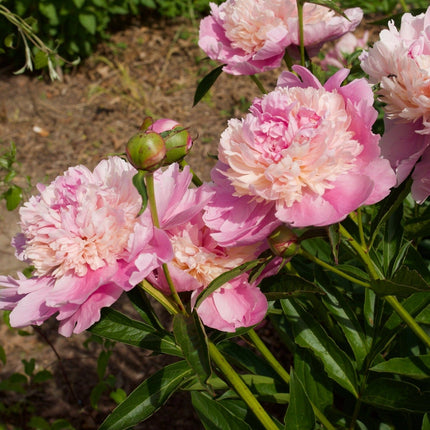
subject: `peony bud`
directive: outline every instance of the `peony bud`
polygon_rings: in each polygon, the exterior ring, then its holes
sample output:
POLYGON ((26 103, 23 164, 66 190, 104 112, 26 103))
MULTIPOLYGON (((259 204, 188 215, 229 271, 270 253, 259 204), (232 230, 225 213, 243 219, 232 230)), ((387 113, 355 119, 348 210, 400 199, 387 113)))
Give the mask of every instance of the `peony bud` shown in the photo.
POLYGON ((165 164, 170 164, 182 160, 191 148, 193 143, 188 131, 177 122, 170 119, 158 119, 149 126, 148 131, 153 131, 161 134, 165 141, 166 147, 166 157, 165 164))
POLYGON ((273 253, 278 256, 285 258, 290 258, 296 254, 299 248, 299 240, 297 235, 289 228, 284 225, 282 225, 277 228, 269 235, 268 239, 269 245, 273 253))
POLYGON ((127 157, 130 163, 137 169, 149 171, 154 171, 162 165, 166 155, 166 148, 164 140, 158 133, 150 131, 143 132, 140 132, 133 136, 127 143, 126 150, 127 157))
POLYGON ((168 164, 182 160, 189 151, 192 145, 192 140, 190 136, 188 131, 180 126, 176 126, 171 132, 170 131, 168 136, 165 140, 166 148, 166 160, 168 164))

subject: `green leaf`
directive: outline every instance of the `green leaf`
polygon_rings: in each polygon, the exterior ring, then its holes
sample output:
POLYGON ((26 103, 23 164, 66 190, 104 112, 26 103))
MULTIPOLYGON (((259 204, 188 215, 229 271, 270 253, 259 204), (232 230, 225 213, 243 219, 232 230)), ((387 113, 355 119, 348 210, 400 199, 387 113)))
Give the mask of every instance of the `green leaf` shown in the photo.
POLYGON ((371 280, 371 288, 380 296, 393 295, 403 297, 407 297, 418 292, 430 292, 430 286, 416 270, 411 270, 407 267, 402 267, 391 280, 371 280))
POLYGON ((339 251, 339 247, 341 240, 341 236, 339 232, 339 224, 338 223, 332 225, 328 227, 328 235, 332 251, 332 253, 336 266, 338 262, 339 251))
POLYGON ((148 349, 158 353, 168 354, 181 357, 182 352, 175 342, 172 336, 168 332, 155 331, 154 328, 142 322, 131 319, 124 315, 110 308, 103 308, 101 312, 101 319, 87 330, 92 333, 105 338, 121 342, 127 344, 137 346, 144 349, 148 349))
POLYGON ((12 33, 8 35, 7 35, 4 40, 4 45, 8 48, 13 48, 14 44, 15 35, 16 34, 12 33))
POLYGON ((306 293, 314 293, 321 294, 323 293, 319 287, 315 284, 302 278, 302 277, 283 273, 282 275, 274 276, 264 279, 261 285, 261 290, 265 295, 268 300, 284 299, 289 297, 296 296, 306 293))
POLYGON ((198 104, 198 103, 210 89, 222 72, 224 64, 214 69, 210 72, 200 81, 198 85, 194 96, 193 107, 198 104))
POLYGON ((29 421, 28 424, 29 427, 38 430, 50 430, 51 428, 50 424, 43 417, 37 416, 32 416, 29 421))
POLYGON ((323 288, 326 292, 326 296, 322 299, 324 304, 337 321, 347 340, 354 354, 357 363, 357 367, 360 367, 364 361, 368 353, 366 338, 365 334, 359 322, 355 313, 344 296, 334 288, 323 288))
POLYGON ((97 360, 97 371, 98 379, 101 380, 103 379, 106 372, 107 366, 111 355, 111 351, 106 351, 102 350, 99 355, 99 356, 97 360))
POLYGON ((306 394, 302 383, 297 376, 293 369, 291 369, 290 376, 290 402, 285 417, 285 430, 313 430, 315 427, 315 418, 312 406, 306 394))
POLYGON ((411 185, 411 179, 406 180, 396 188, 394 188, 390 194, 381 202, 379 211, 375 217, 372 221, 371 226, 371 239, 370 243, 373 243, 377 233, 382 224, 390 217, 403 202, 406 197, 409 193, 411 185))
POLYGON ((122 403, 127 397, 127 396, 126 392, 122 389, 121 388, 117 388, 117 389, 111 392, 110 394, 110 398, 112 399, 118 404, 122 403))
POLYGON ((392 373, 409 377, 415 379, 425 379, 430 378, 430 354, 425 355, 408 357, 396 357, 380 363, 369 369, 375 372, 381 372, 392 373))
POLYGON ((22 199, 22 188, 16 185, 12 185, 3 195, 6 201, 6 204, 7 210, 11 211, 15 209, 20 203, 22 199))
POLYGON ((83 5, 85 2, 85 0, 73 0, 73 2, 78 10, 79 9, 83 6, 83 5))
POLYGON ((138 172, 133 176, 132 181, 134 186, 135 186, 139 193, 142 199, 142 206, 138 214, 138 216, 143 213, 146 208, 148 203, 148 199, 146 185, 145 180, 146 172, 143 170, 138 170, 138 172))
POLYGON ((216 278, 201 292, 196 301, 194 308, 197 309, 204 300, 215 291, 223 285, 238 276, 250 270, 260 264, 265 259, 259 259, 244 263, 236 268, 223 273, 216 278))
POLYGON ((88 32, 89 33, 93 35, 96 33, 97 26, 96 19, 94 15, 81 13, 78 16, 78 18, 80 23, 88 32))
POLYGON ((317 323, 313 317, 306 310, 293 300, 282 300, 281 304, 285 315, 291 324, 294 332, 296 343, 304 348, 310 349, 321 361, 328 376, 356 397, 358 397, 357 386, 357 380, 354 367, 348 356, 339 348, 334 340, 330 338, 321 325, 317 323))
POLYGON ((242 419, 234 414, 228 409, 222 405, 222 403, 211 398, 208 394, 199 392, 192 392, 191 395, 192 404, 196 411, 203 425, 206 430, 251 430, 251 427, 242 419))
POLYGON ((182 314, 175 314, 173 321, 173 331, 177 344, 181 347, 185 359, 189 365, 194 371, 201 383, 205 385, 212 372, 209 357, 207 342, 207 338, 200 320, 196 312, 194 312, 188 317, 182 314))
POLYGON ((34 375, 32 378, 32 382, 35 383, 42 383, 53 378, 53 376, 51 372, 45 369, 46 370, 42 370, 34 374, 34 375))
POLYGON ((430 409, 430 392, 422 391, 415 385, 407 382, 386 378, 380 378, 373 381, 367 386, 362 395, 361 400, 366 403, 384 409, 417 413, 427 413, 430 409))
POLYGON ((33 60, 36 71, 37 70, 43 69, 44 67, 48 66, 48 54, 42 51, 36 51, 38 52, 34 55, 33 60))
POLYGON ((333 404, 333 399, 332 382, 324 371, 321 364, 308 349, 300 348, 296 348, 294 356, 294 365, 295 373, 302 383, 305 391, 310 400, 320 411, 324 411, 327 407, 331 407, 333 404))
POLYGON ((382 244, 382 249, 383 265, 385 276, 390 278, 392 266, 399 251, 401 246, 403 235, 403 228, 401 223, 403 215, 403 205, 399 205, 388 218, 385 224, 384 237, 382 244))
POLYGON ((158 318, 147 296, 141 288, 137 287, 127 292, 127 295, 136 310, 143 321, 154 328, 154 330, 165 330, 158 318))
POLYGON ((0 344, 0 361, 5 365, 7 361, 6 354, 4 349, 0 344))
MULTIPOLYGON (((400 330, 405 327, 405 323, 396 312, 393 312, 384 325, 380 335, 377 345, 373 348, 375 352, 378 351, 382 351, 385 347, 396 334, 400 330)), ((422 311, 426 306, 430 304, 430 293, 416 293, 401 302, 401 304, 408 313, 413 317, 414 317, 422 311)))
POLYGON ((130 428, 145 420, 158 410, 170 397, 176 391, 192 376, 193 371, 185 361, 180 361, 169 365, 162 369, 146 380, 141 384, 118 406, 114 410, 99 427, 99 430, 125 430, 130 428))
POLYGON ((344 17, 347 18, 342 8, 337 5, 334 1, 330 0, 304 0, 306 1, 301 0, 305 3, 311 3, 327 7, 333 10, 344 17))
POLYGON ((103 393, 109 389, 108 385, 103 381, 99 381, 92 389, 90 395, 90 403, 92 408, 96 410, 98 409, 98 404, 103 393))
POLYGON ((421 430, 430 430, 430 419, 428 414, 425 414, 423 418, 423 420, 421 430))
POLYGON ((39 2, 38 7, 41 14, 48 18, 50 26, 55 27, 59 25, 59 21, 56 9, 53 3, 45 3, 39 2))
POLYGON ((258 355, 253 353, 250 349, 233 342, 225 341, 217 344, 217 347, 229 362, 240 367, 245 370, 255 374, 277 378, 279 376, 267 362, 258 355))

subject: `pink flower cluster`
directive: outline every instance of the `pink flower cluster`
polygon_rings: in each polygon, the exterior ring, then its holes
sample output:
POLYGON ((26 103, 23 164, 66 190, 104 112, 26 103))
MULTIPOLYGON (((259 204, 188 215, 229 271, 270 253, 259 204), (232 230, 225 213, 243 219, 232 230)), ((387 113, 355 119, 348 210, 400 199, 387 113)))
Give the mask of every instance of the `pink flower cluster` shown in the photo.
MULTIPOLYGON (((288 47, 294 51, 299 44, 298 12, 295 0, 255 0, 251 2, 247 0, 228 0, 219 6, 211 3, 211 15, 202 20, 200 26, 199 46, 211 59, 216 60, 224 64, 223 70, 228 73, 238 75, 250 75, 279 67, 285 51, 288 47)), ((304 3, 304 43, 310 56, 315 55, 325 41, 337 39, 346 33, 354 30, 361 21, 363 14, 359 7, 345 10, 346 19, 327 8, 316 4, 304 3)))
POLYGON ((381 142, 382 154, 389 160, 397 175, 397 181, 399 185, 413 171, 412 197, 421 204, 430 194, 430 154, 429 150, 430 142, 430 6, 426 12, 416 16, 407 13, 402 16, 401 25, 399 31, 391 21, 388 27, 380 33, 380 39, 366 52, 360 57, 362 69, 369 74, 370 82, 378 84, 380 88, 378 92, 385 105, 385 132, 381 142))

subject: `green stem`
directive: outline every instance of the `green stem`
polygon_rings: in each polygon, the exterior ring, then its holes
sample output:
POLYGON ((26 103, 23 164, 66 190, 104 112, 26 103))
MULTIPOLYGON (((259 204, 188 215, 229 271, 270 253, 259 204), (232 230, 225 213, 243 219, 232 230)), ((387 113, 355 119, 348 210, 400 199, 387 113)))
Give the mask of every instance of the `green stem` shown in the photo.
POLYGON ((404 12, 406 13, 409 12, 409 9, 405 1, 406 0, 400 0, 400 3, 404 12))
POLYGON ((174 314, 181 313, 176 303, 168 297, 164 295, 161 291, 151 285, 147 280, 144 280, 139 284, 144 291, 145 291, 161 304, 171 315, 176 315, 174 314))
POLYGON ((305 57, 304 38, 304 30, 303 9, 303 4, 302 0, 296 0, 298 13, 299 28, 299 32, 300 52, 300 64, 305 67, 306 61, 305 57))
POLYGON ((189 166, 190 172, 192 175, 192 181, 194 185, 199 186, 203 185, 203 181, 199 178, 189 164, 184 160, 183 159, 180 163, 181 167, 184 168, 185 166, 189 166))
POLYGON ((301 248, 298 253, 304 257, 326 269, 348 280, 364 287, 369 288, 370 284, 366 282, 356 278, 344 272, 316 257, 301 248))
POLYGON ((261 92, 263 94, 267 94, 267 92, 263 85, 256 75, 249 75, 251 79, 257 86, 261 92))
POLYGON ((278 430, 278 427, 261 405, 240 377, 217 348, 211 341, 208 341, 209 354, 214 362, 229 381, 238 394, 247 404, 259 420, 266 430, 278 430))
POLYGON ((288 385, 290 381, 290 376, 289 374, 278 361, 253 329, 251 329, 247 334, 251 341, 258 350, 263 356, 270 365, 279 375, 288 385))
MULTIPOLYGON (((288 385, 290 381, 290 375, 278 361, 253 329, 251 329, 247 334, 249 338, 254 345, 270 365, 288 385)), ((311 401, 312 407, 315 415, 320 422, 329 430, 335 430, 335 428, 311 401)))
MULTIPOLYGON (((400 303, 395 296, 389 295, 383 297, 397 313, 400 317, 419 338, 430 348, 430 338, 426 333, 400 303)), ((370 276, 374 280, 379 280, 384 278, 379 275, 372 261, 369 256, 362 247, 349 233, 341 224, 340 226, 340 232, 349 242, 359 255, 365 265, 370 276)))
POLYGON ((365 240, 363 227, 362 218, 361 208, 358 208, 357 211, 357 222, 359 230, 360 240, 361 244, 363 248, 366 248, 366 242, 365 240))
MULTIPOLYGON (((154 184, 154 179, 152 171, 146 177, 146 182, 148 198, 153 223, 156 228, 160 228, 160 225, 157 211, 155 195, 154 184)), ((162 267, 171 293, 173 298, 179 307, 182 313, 186 313, 185 308, 177 292, 173 282, 170 275, 167 264, 163 263, 162 267)))
POLYGON ((373 263, 365 249, 357 242, 343 226, 344 225, 340 224, 339 230, 341 234, 347 239, 350 244, 359 255, 364 263, 369 274, 372 279, 379 279, 381 278, 373 263))
POLYGON ((426 346, 430 348, 430 338, 427 334, 419 325, 415 320, 406 310, 400 303, 395 296, 390 295, 388 296, 384 296, 384 298, 392 307, 409 327, 426 345, 426 346))

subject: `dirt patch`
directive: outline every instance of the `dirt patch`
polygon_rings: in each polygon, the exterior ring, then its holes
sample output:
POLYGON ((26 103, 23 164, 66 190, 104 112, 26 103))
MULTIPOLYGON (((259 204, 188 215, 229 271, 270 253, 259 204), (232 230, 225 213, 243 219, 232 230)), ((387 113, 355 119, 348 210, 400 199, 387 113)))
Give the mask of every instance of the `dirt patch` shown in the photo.
MULTIPOLYGON (((220 133, 225 129, 228 119, 242 115, 254 97, 259 95, 258 88, 246 77, 221 76, 208 96, 193 109, 192 104, 197 81, 217 64, 201 61, 204 55, 197 46, 197 31, 187 22, 178 20, 140 23, 116 34, 76 70, 64 76, 62 82, 51 82, 26 76, 14 76, 8 71, 0 74, 0 152, 6 150, 11 142, 16 143, 18 160, 21 165, 18 184, 24 186, 28 175, 34 185, 38 182, 48 182, 72 165, 83 164, 91 169, 108 154, 123 153, 126 141, 136 132, 145 116, 172 118, 189 128, 196 138, 194 148, 188 160, 201 179, 209 180, 214 160, 207 156, 215 153, 220 133)), ((0 381, 17 372, 23 373, 22 360, 36 359, 36 370, 47 369, 54 374, 54 379, 28 391, 25 403, 37 407, 33 412, 24 410, 5 423, 7 429, 17 427, 26 428, 31 415, 39 415, 50 421, 61 418, 67 419, 78 429, 95 429, 114 406, 114 402, 105 394, 96 411, 89 406, 91 389, 97 383, 96 360, 101 347, 93 343, 84 348, 85 334, 66 339, 57 334, 55 319, 42 326, 40 331, 26 330, 32 335, 24 337, 0 324, 0 343, 5 349, 8 361, 4 367, 0 361, 0 381)), ((116 376, 116 385, 129 393, 137 384, 167 363, 170 358, 151 356, 148 352, 116 344, 107 372, 116 376)), ((138 428, 153 429, 191 429, 201 428, 186 393, 178 393, 168 402, 167 406, 138 428)), ((17 211, 7 212, 3 204, 0 208, 0 274, 13 274, 24 267, 15 257, 9 240, 19 231, 17 211)), ((10 405, 20 400, 20 395, 4 397, 0 390, 0 402, 10 405)), ((263 78, 269 88, 276 82, 276 71, 263 78)), ((116 306, 129 306, 126 300, 121 300, 116 306)))

